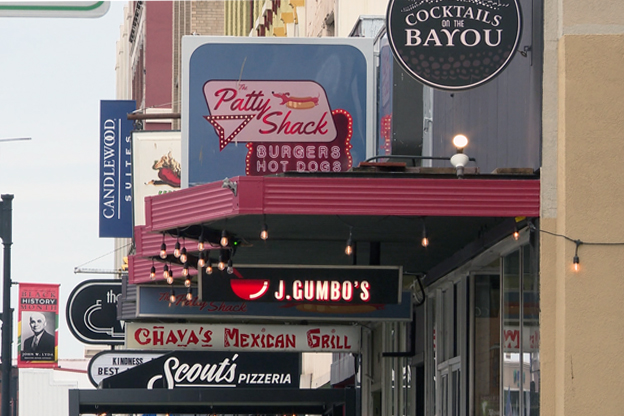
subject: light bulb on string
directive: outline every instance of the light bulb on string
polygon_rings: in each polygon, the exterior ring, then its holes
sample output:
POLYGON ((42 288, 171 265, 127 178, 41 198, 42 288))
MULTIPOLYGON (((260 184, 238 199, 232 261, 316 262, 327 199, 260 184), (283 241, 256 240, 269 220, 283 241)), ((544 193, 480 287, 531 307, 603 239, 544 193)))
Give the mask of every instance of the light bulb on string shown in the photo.
POLYGON ((169 300, 170 303, 175 303, 176 299, 176 297, 174 289, 172 288, 170 293, 169 300))
POLYGON ((193 298, 192 291, 191 293, 191 288, 189 287, 186 294, 186 299, 187 301, 191 301, 193 298))
POLYGON ((153 259, 152 261, 152 265, 150 271, 150 279, 153 280, 155 279, 156 274, 156 270, 153 259))
POLYGON ((173 284, 174 280, 173 272, 173 268, 171 267, 169 271, 168 275, 166 279, 168 284, 173 284))
POLYGON ((190 278, 186 278, 184 283, 185 287, 190 288, 191 284, 192 283, 190 278))
POLYGON ((167 258, 166 245, 164 242, 161 245, 159 255, 161 259, 165 259, 167 258))
POLYGON ((352 227, 350 227, 349 237, 348 238, 345 249, 345 254, 349 256, 353 254, 353 246, 352 231, 352 227))
POLYGON ((427 231, 424 219, 423 220, 422 234, 421 245, 426 248, 427 246, 428 248, 429 243, 428 234, 427 236, 427 231))
POLYGON ((199 237, 198 241, 197 250, 201 252, 205 249, 205 245, 203 233, 203 229, 202 227, 202 231, 199 237))
POLYGON ((206 268, 205 270, 208 275, 212 274, 213 272, 212 264, 210 259, 208 259, 206 264, 206 268))
POLYGON ((267 240, 269 236, 268 233, 268 228, 266 223, 264 223, 262 227, 261 233, 260 234, 260 238, 263 240, 267 240))
POLYGON ((518 241, 520 236, 517 226, 517 224, 514 224, 514 229, 512 235, 513 239, 516 241, 518 241))
POLYGON ((233 274, 233 264, 231 259, 229 259, 227 265, 227 273, 229 274, 233 274))
POLYGON ((183 277, 187 277, 189 274, 189 268, 188 263, 184 263, 184 265, 182 271, 182 275, 183 277))
POLYGON ((223 257, 223 256, 222 252, 219 256, 219 261, 217 266, 219 270, 223 271, 226 267, 226 264, 223 257))
POLYGON ((573 259, 573 269, 576 273, 577 272, 580 270, 580 262, 578 254, 578 249, 581 244, 583 244, 582 241, 578 240, 576 240, 574 241, 576 246, 575 249, 575 253, 573 259))
POLYGON ((186 263, 188 259, 186 247, 184 245, 181 250, 180 259, 180 260, 182 263, 186 263))
POLYGON ((179 240, 177 240, 174 247, 174 251, 173 253, 174 257, 179 258, 181 254, 180 248, 180 244, 179 240))
POLYGON ((163 268, 163 277, 164 279, 168 279, 169 277, 169 268, 167 264, 165 264, 163 268))
POLYGON ((205 260, 204 256, 204 252, 203 251, 199 253, 198 263, 197 264, 197 268, 200 269, 204 267, 206 263, 205 260))
POLYGON ((228 246, 229 242, 229 239, 226 230, 223 230, 221 235, 220 244, 223 248, 224 247, 228 246))

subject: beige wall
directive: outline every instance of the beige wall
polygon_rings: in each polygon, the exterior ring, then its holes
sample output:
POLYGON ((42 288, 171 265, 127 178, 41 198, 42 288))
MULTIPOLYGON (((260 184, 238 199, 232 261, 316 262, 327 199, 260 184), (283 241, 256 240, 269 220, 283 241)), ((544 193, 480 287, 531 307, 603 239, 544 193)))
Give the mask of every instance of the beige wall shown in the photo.
POLYGON ((621 391, 621 376, 624 372, 622 356, 624 349, 624 277, 622 271, 624 245, 581 245, 578 252, 582 271, 573 273, 571 266, 576 244, 561 236, 590 243, 624 243, 624 193, 620 190, 624 184, 624 165, 617 159, 624 156, 624 3, 620 0, 597 1, 579 0, 562 0, 558 2, 545 2, 545 44, 542 194, 541 247, 541 415, 610 415, 623 414, 624 396, 621 391))

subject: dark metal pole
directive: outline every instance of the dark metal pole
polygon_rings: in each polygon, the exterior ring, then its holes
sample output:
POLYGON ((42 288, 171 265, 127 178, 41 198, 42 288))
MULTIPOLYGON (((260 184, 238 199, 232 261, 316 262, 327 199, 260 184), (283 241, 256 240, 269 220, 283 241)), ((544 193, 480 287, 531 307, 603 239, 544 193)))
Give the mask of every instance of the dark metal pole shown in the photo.
POLYGON ((11 377, 12 359, 11 355, 12 331, 11 294, 10 253, 12 242, 12 205, 13 195, 4 194, 0 196, 2 200, 0 220, 1 224, 0 229, 0 236, 3 241, 4 250, 3 293, 2 324, 2 345, 1 349, 2 369, 1 409, 0 416, 11 416, 11 377))

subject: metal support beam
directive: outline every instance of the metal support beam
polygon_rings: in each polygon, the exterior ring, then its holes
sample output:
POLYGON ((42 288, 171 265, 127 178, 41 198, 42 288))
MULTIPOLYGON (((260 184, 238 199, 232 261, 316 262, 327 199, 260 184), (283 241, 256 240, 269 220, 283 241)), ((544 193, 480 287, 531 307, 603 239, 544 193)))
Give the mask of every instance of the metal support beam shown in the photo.
POLYGON ((4 248, 3 259, 4 268, 3 271, 3 297, 2 320, 2 344, 1 348, 2 370, 1 374, 2 379, 0 416, 11 416, 11 377, 12 359, 11 355, 12 333, 11 292, 11 268, 10 253, 12 242, 12 205, 13 195, 1 195, 2 200, 0 207, 0 238, 2 239, 4 248))

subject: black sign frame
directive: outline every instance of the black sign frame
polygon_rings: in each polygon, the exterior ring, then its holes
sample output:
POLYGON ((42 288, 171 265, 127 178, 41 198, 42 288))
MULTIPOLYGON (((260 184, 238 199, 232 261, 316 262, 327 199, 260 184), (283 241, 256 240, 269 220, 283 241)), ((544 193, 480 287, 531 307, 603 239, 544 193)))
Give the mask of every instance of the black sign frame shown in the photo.
POLYGON ((389 0, 386 18, 386 25, 389 43, 396 61, 405 71, 421 83, 440 90, 459 91, 477 87, 492 80, 506 68, 516 54, 522 33, 522 12, 518 0, 498 0, 490 2, 476 2, 469 0, 440 0, 433 2, 426 0, 389 0))
POLYGON ((94 345, 123 345, 125 341, 125 332, 121 322, 117 318, 117 300, 122 290, 122 284, 121 280, 94 279, 81 282, 73 289, 68 299, 66 307, 66 320, 70 331, 76 339, 84 343, 94 345))
POLYGON ((236 265, 231 272, 216 269, 209 275, 204 272, 199 280, 199 292, 201 301, 237 301, 300 304, 357 305, 400 304, 402 295, 402 266, 329 266, 307 265, 236 265))

